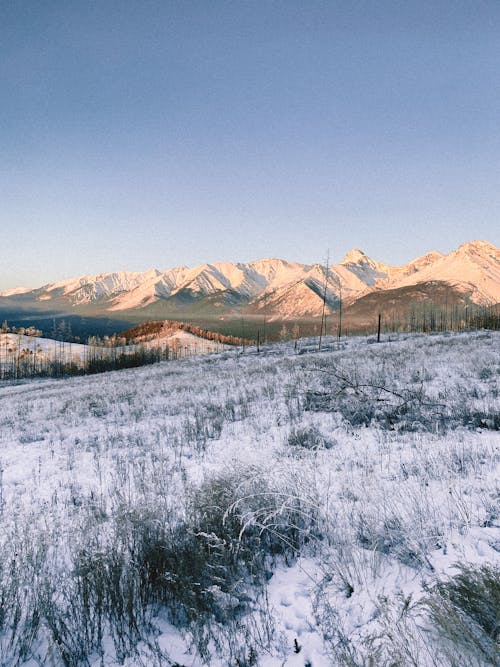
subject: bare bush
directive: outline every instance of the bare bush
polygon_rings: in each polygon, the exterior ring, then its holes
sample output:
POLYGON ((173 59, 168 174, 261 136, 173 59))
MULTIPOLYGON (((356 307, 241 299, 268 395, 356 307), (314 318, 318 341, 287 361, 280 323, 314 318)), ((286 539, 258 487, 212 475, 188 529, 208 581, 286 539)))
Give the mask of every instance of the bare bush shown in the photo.
POLYGON ((425 602, 433 622, 442 636, 448 640, 452 646, 456 645, 479 664, 497 665, 500 658, 500 568, 489 564, 478 566, 458 564, 459 573, 437 584, 431 588, 425 602))

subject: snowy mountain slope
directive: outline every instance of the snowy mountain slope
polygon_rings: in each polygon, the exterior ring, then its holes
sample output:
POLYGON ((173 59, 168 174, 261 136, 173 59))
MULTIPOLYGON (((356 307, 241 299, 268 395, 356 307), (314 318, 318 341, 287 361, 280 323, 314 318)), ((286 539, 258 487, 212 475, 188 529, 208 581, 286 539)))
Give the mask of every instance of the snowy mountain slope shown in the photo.
POLYGON ((473 302, 484 305, 500 303, 500 249, 484 241, 472 241, 463 245, 446 255, 436 251, 430 252, 402 266, 392 266, 373 261, 358 250, 351 251, 340 264, 349 268, 350 273, 359 277, 368 287, 359 290, 351 302, 377 291, 393 290, 409 286, 433 282, 447 283, 453 290, 467 295, 473 302))
POLYGON ((360 289, 362 285, 367 286, 371 286, 375 285, 377 281, 388 277, 388 269, 393 268, 370 259, 362 250, 354 249, 345 255, 339 266, 344 267, 344 272, 343 276, 345 285, 353 290, 360 289), (361 285, 353 283, 351 288, 349 273, 356 277, 361 285))
POLYGON ((470 297, 473 302, 484 304, 492 304, 500 302, 500 250, 491 244, 481 241, 474 241, 469 243, 462 244, 459 248, 446 255, 439 257, 427 265, 421 267, 413 273, 407 275, 398 281, 398 286, 404 286, 432 280, 437 280, 445 282, 465 292, 471 292, 470 297))
POLYGON ((154 269, 144 272, 129 272, 125 271, 92 275, 87 275, 46 285, 33 291, 38 300, 47 301, 60 297, 64 297, 73 305, 80 305, 106 298, 119 292, 129 291, 159 275, 159 271, 154 269))
MULTIPOLYGON (((339 266, 347 268, 350 274, 359 278, 359 284, 352 287, 356 298, 377 289, 387 289, 402 286, 407 276, 414 276, 417 283, 423 269, 431 267, 445 255, 437 251, 432 251, 402 266, 394 266, 375 261, 365 255, 362 251, 354 249, 343 259, 339 266)), ((349 274, 344 276, 345 285, 349 285, 349 274)))
MULTIPOLYGON (((316 317, 320 315, 323 307, 322 285, 311 280, 307 281, 300 281, 280 287, 270 293, 260 297, 254 302, 255 308, 263 314, 267 311, 269 320, 284 319, 298 319, 304 317, 316 317)), ((331 290, 328 293, 328 302, 333 301, 331 290)), ((327 304, 327 312, 330 312, 330 308, 327 304)))
POLYGON ((108 311, 116 311, 142 308, 153 303, 159 299, 168 299, 176 289, 179 282, 185 281, 189 271, 186 267, 180 267, 165 272, 161 272, 140 283, 131 290, 124 289, 119 291, 117 295, 112 298, 107 307, 108 311))
MULTIPOLYGON (((38 307, 84 309, 88 312, 131 312, 160 304, 171 305, 172 309, 201 305, 208 310, 213 304, 230 310, 232 306, 249 307, 250 311, 261 310, 264 298, 267 308, 273 311, 273 317, 294 318, 319 316, 322 308, 317 295, 324 293, 325 269, 321 264, 310 265, 271 258, 247 263, 218 262, 190 268, 182 266, 162 271, 155 269, 143 272, 118 272, 83 276, 50 284, 34 290, 9 290, 0 294, 3 303, 22 302, 24 306, 31 301, 38 307)), ((500 249, 484 241, 472 241, 445 255, 434 250, 402 266, 391 266, 372 259, 359 249, 352 249, 337 265, 329 267, 328 305, 335 309, 341 295, 343 303, 350 304, 369 293, 436 281, 446 283, 465 294, 473 301, 483 304, 500 302, 500 249)))
POLYGON ((17 287, 17 288, 10 289, 8 290, 0 291, 0 297, 7 297, 19 295, 32 291, 32 288, 21 287, 17 287))

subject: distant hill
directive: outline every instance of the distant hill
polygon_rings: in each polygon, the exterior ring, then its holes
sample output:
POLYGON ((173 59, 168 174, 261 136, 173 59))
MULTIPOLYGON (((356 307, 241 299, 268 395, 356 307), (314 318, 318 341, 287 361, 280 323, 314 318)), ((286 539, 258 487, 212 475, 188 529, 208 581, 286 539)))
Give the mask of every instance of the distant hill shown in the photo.
POLYGON ((379 312, 383 317, 383 326, 396 330, 402 328, 403 323, 409 328, 425 327, 446 329, 453 328, 455 318, 464 316, 464 310, 467 305, 473 313, 475 303, 471 304, 470 297, 472 289, 468 292, 463 291, 443 281, 428 281, 409 285, 387 289, 374 291, 364 295, 345 308, 343 315, 343 325, 345 331, 352 331, 375 330, 379 312))
POLYGON ((179 334, 184 333, 190 337, 218 343, 225 345, 236 345, 249 344, 252 342, 238 337, 226 335, 217 332, 209 331, 196 326, 181 322, 164 320, 165 321, 149 321, 128 329, 120 333, 119 337, 124 338, 127 344, 133 343, 137 344, 142 343, 158 343, 163 340, 170 340, 174 338, 179 338, 179 334))

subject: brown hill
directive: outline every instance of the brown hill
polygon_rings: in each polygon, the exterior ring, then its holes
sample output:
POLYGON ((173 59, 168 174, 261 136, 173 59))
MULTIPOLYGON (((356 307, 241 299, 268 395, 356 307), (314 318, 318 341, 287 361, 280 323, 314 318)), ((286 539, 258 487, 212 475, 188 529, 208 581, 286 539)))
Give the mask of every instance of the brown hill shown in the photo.
POLYGON ((174 334, 179 331, 184 331, 200 338, 228 345, 250 345, 252 341, 237 337, 207 330, 184 322, 165 320, 160 321, 152 321, 144 322, 120 333, 120 337, 125 338, 128 343, 133 343, 148 342, 158 338, 164 338, 174 334))
MULTIPOLYGON (((464 324, 481 310, 481 307, 471 303, 468 294, 443 281, 429 281, 398 288, 376 291, 367 294, 345 308, 342 315, 342 327, 345 332, 358 332, 375 331, 378 323, 378 315, 381 315, 383 330, 420 330, 452 329, 464 324)), ((337 324, 339 315, 337 313, 330 319, 337 324)))

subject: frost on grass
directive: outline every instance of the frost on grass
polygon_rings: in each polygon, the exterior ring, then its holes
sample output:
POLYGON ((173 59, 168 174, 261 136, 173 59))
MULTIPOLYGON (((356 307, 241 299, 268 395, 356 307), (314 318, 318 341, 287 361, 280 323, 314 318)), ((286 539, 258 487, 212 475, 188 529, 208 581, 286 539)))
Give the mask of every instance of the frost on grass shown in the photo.
POLYGON ((500 335, 480 332, 458 335, 400 336, 379 345, 368 345, 366 339, 326 340, 320 354, 314 341, 300 341, 298 350, 286 345, 267 346, 262 353, 237 351, 84 378, 0 384, 0 665, 212 665, 217 666, 436 665, 495 665, 499 660, 500 476, 500 335))

